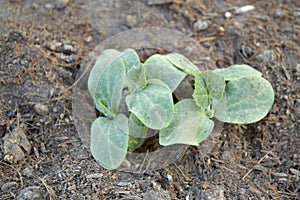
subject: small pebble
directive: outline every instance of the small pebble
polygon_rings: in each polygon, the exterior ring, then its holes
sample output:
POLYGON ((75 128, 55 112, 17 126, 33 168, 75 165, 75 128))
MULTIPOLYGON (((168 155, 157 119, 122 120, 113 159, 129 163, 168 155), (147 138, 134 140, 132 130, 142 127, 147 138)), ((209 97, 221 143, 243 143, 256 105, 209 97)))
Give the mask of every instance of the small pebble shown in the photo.
POLYGON ((292 168, 290 168, 290 172, 295 175, 298 176, 300 176, 300 171, 296 169, 292 168))
POLYGON ((128 187, 126 186, 132 187, 132 184, 129 182, 119 182, 117 185, 121 187, 128 187))
POLYGON ((6 192, 16 186, 17 186, 18 183, 16 182, 11 181, 13 182, 8 182, 3 184, 1 187, 1 191, 6 192))
POLYGON ((235 12, 238 14, 250 11, 255 9, 256 8, 252 5, 247 5, 242 7, 236 8, 235 12))
POLYGON ((268 172, 268 169, 265 167, 261 165, 256 165, 255 164, 254 169, 261 171, 268 172))
POLYGON ((88 43, 89 43, 93 40, 92 36, 86 36, 88 37, 84 38, 84 41, 88 43))
POLYGON ((209 25, 208 21, 203 21, 199 19, 200 20, 196 20, 198 21, 194 23, 193 27, 194 29, 199 31, 203 31, 207 29, 209 25))
POLYGON ((225 12, 225 17, 228 18, 232 17, 232 13, 230 12, 225 12))
POLYGON ((73 190, 75 191, 76 189, 76 185, 72 185, 68 187, 69 192, 70 191, 74 191, 73 190))
POLYGON ((42 195, 41 195, 42 193, 40 187, 36 186, 29 186, 31 187, 27 187, 23 189, 22 189, 17 197, 17 199, 22 200, 31 200, 44 199, 42 195))
POLYGON ((169 182, 173 182, 172 176, 169 174, 167 174, 167 178, 169 182))
POLYGON ((15 163, 25 158, 25 153, 29 154, 31 150, 31 145, 25 133, 25 129, 20 126, 14 129, 11 133, 7 134, 3 137, 4 156, 4 160, 11 163, 15 163))
POLYGON ((66 63, 73 63, 75 61, 75 57, 72 55, 68 56, 67 55, 65 59, 66 63))
POLYGON ((53 110, 54 113, 57 113, 58 112, 58 108, 56 107, 54 107, 53 110))
POLYGON ((72 45, 64 44, 63 44, 61 48, 63 49, 61 49, 64 54, 70 54, 68 55, 72 54, 76 54, 77 53, 77 49, 75 49, 72 45))
POLYGON ((127 15, 126 18, 127 24, 129 27, 133 27, 137 24, 137 20, 135 16, 129 15, 127 15))
POLYGON ((56 8, 59 9, 65 9, 63 8, 67 7, 67 5, 68 5, 70 0, 57 0, 56 4, 56 8))
POLYGON ((39 153, 37 148, 35 147, 33 147, 34 153, 37 159, 38 157, 39 159, 39 153))
POLYGON ((224 32, 225 31, 224 27, 220 26, 219 29, 219 31, 224 32))
POLYGON ((52 9, 56 6, 50 3, 46 3, 48 4, 45 4, 45 8, 48 9, 52 9))
POLYGON ((88 179, 95 178, 100 178, 104 175, 103 174, 95 173, 96 174, 92 174, 86 175, 87 180, 88 179))
POLYGON ((175 1, 173 0, 148 0, 147 3, 149 5, 157 5, 169 3, 175 1))
POLYGON ((28 167, 26 167, 22 172, 23 175, 27 177, 32 177, 33 176, 32 169, 31 169, 28 167))
POLYGON ((276 176, 281 177, 287 177, 287 174, 283 173, 275 173, 272 175, 276 176))
POLYGON ((74 119, 72 115, 69 116, 70 121, 73 121, 74 119))
POLYGON ((40 145, 40 150, 42 153, 46 153, 47 151, 44 143, 42 141, 40 145))
POLYGON ((279 179, 278 180, 278 181, 287 182, 287 178, 281 178, 279 179))
POLYGON ((60 42, 54 41, 50 41, 52 42, 48 42, 46 45, 46 48, 52 51, 58 51, 58 50, 62 45, 62 43, 60 42))
POLYGON ((296 66, 296 70, 299 75, 300 75, 300 64, 297 64, 296 66))
POLYGON ((49 111, 49 110, 48 106, 40 103, 39 103, 35 105, 34 108, 37 113, 41 115, 46 115, 49 111))

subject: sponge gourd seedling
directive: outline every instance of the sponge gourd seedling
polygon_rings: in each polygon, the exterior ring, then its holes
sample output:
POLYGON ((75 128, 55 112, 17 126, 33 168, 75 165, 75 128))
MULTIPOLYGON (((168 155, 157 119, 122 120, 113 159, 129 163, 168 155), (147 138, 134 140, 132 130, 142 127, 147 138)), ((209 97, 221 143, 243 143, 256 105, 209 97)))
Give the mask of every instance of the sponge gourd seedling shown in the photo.
POLYGON ((197 145, 208 137, 214 128, 214 121, 210 118, 215 118, 223 122, 239 124, 247 124, 257 122, 266 116, 274 102, 274 92, 270 83, 262 77, 262 73, 247 65, 235 65, 222 69, 209 70, 201 72, 196 66, 181 54, 173 53, 165 55, 155 54, 142 63, 134 49, 127 49, 121 52, 113 49, 106 49, 97 59, 90 73, 88 81, 88 88, 97 109, 103 114, 94 121, 91 128, 91 152, 96 161, 103 167, 110 170, 118 168, 124 160, 127 154, 134 151, 142 145, 149 129, 159 130, 159 144, 165 146, 175 144, 197 145), (191 76, 195 79, 193 98, 181 100, 174 104, 172 93, 187 76, 191 76), (128 109, 127 113, 121 112, 120 105, 125 87, 130 92, 125 98, 125 102, 128 109))

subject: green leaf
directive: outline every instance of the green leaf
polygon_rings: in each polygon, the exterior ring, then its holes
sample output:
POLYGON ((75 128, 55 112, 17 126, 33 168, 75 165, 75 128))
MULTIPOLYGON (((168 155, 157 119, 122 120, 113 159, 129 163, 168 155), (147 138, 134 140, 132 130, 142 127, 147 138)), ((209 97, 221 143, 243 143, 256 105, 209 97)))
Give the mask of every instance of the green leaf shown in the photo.
POLYGON ((179 70, 170 63, 166 58, 166 56, 155 54, 147 59, 144 64, 147 78, 150 79, 158 79, 162 81, 167 84, 172 91, 174 91, 185 77, 187 74, 182 71, 179 70))
POLYGON ((211 97, 216 99, 219 100, 222 98, 225 88, 225 81, 223 77, 222 76, 215 73, 211 71, 207 71, 200 73, 200 75, 204 81, 208 90, 209 94, 211 97))
POLYGON ((245 77, 252 76, 260 76, 262 75, 261 72, 258 71, 250 66, 248 65, 243 64, 239 65, 233 65, 227 68, 217 69, 216 69, 212 71, 223 76, 226 82, 227 81, 228 81, 245 77))
POLYGON ((123 51, 121 56, 125 66, 126 66, 126 72, 127 72, 133 67, 137 68, 141 65, 139 57, 135 50, 131 49, 125 49, 127 50, 123 51))
POLYGON ((148 128, 132 113, 131 112, 129 119, 129 133, 128 150, 129 152, 133 152, 133 151, 141 146, 145 139, 147 135, 148 128))
POLYGON ((107 106, 107 102, 106 99, 99 99, 98 102, 97 109, 99 110, 107 116, 112 116, 114 115, 107 106))
POLYGON ((166 55, 166 57, 169 61, 170 62, 176 67, 190 75, 196 76, 196 75, 200 73, 200 71, 197 66, 196 66, 185 57, 183 55, 176 53, 173 53, 166 55))
POLYGON ((168 145, 177 144, 181 144, 198 145, 202 141, 206 139, 212 131, 214 126, 214 122, 208 118, 204 112, 200 110, 192 99, 185 99, 175 104, 174 109, 174 117, 170 125, 164 129, 160 130, 159 137, 159 143, 164 146, 168 145))
POLYGON ((103 117, 97 118, 92 125, 91 130, 91 144, 90 148, 93 156, 97 162, 99 164, 106 169, 110 170, 115 169, 120 166, 125 158, 127 152, 128 142, 128 120, 126 116, 120 113, 115 119, 111 119, 103 117))
POLYGON ((215 99, 219 100, 222 98, 225 88, 225 82, 223 77, 222 76, 211 71, 204 71, 206 72, 202 72, 195 77, 195 88, 193 96, 196 102, 196 103, 200 108, 205 109, 210 105, 211 99, 215 99))
POLYGON ((145 70, 144 66, 141 64, 137 66, 133 66, 128 70, 127 75, 129 81, 131 85, 135 85, 134 86, 132 90, 136 88, 136 87, 143 86, 147 83, 146 77, 145 70))
POLYGON ((122 54, 122 58, 124 63, 126 67, 126 73, 128 81, 128 85, 131 90, 131 91, 136 88, 136 87, 145 85, 146 83, 146 79, 145 70, 142 64, 139 59, 139 57, 135 50, 131 49, 126 49, 122 54))
POLYGON ((210 104, 210 97, 209 92, 205 83, 204 79, 199 75, 198 74, 195 78, 195 84, 194 82, 195 89, 193 95, 193 97, 197 105, 203 110, 205 110, 210 104))
POLYGON ((215 117, 221 121, 230 123, 243 124, 253 123, 258 121, 265 117, 271 108, 274 101, 274 93, 273 89, 271 85, 268 81, 261 77, 257 76, 250 76, 237 79, 235 79, 229 82, 226 86, 225 90, 225 94, 222 100, 218 102, 213 102, 213 108, 215 111, 215 117))
POLYGON ((126 103, 130 112, 134 113, 142 122, 144 124, 148 127, 154 129, 160 129, 168 125, 172 119, 173 115, 173 105, 172 92, 168 86, 163 82, 159 80, 155 79, 150 79, 145 87, 138 88, 126 97, 126 103))
POLYGON ((123 82, 125 74, 125 66, 121 56, 122 54, 115 50, 108 49, 104 51, 98 58, 90 74, 88 82, 88 88, 91 94, 94 99, 96 106, 96 108, 107 116, 111 116, 112 113, 118 114, 118 108, 121 98, 122 94, 123 82))
POLYGON ((116 58, 117 58, 122 54, 118 51, 113 49, 107 49, 106 51, 105 49, 97 59, 90 73, 88 81, 88 89, 92 96, 94 96, 99 81, 101 77, 104 72, 116 58))

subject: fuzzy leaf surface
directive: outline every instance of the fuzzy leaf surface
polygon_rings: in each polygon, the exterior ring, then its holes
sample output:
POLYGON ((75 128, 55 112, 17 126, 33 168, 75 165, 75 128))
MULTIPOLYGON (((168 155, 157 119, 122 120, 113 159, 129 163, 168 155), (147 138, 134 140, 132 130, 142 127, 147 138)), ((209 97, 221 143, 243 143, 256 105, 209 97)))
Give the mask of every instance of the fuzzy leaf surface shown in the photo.
POLYGON ((214 122, 207 117, 204 111, 200 110, 192 99, 185 99, 175 104, 174 109, 174 117, 170 125, 164 129, 160 130, 159 137, 159 143, 164 146, 174 144, 181 144, 198 145, 202 141, 206 139, 212 131, 214 126, 214 122))
POLYGON ((150 79, 158 79, 162 81, 168 85, 172 91, 174 91, 185 77, 187 74, 182 71, 179 70, 170 63, 164 55, 155 54, 150 57, 146 60, 144 64, 147 78, 150 79))
POLYGON ((199 75, 198 74, 195 78, 195 89, 193 95, 193 97, 197 105, 203 110, 207 108, 210 104, 210 97, 209 92, 205 83, 204 79, 199 75))
POLYGON ((129 119, 129 133, 128 150, 129 152, 133 152, 133 151, 141 146, 145 139, 147 135, 148 128, 132 113, 131 112, 129 119))
POLYGON ((115 119, 113 119, 102 117, 97 118, 92 125, 91 130, 91 144, 90 148, 93 156, 97 162, 99 164, 106 169, 110 170, 115 169, 120 166, 125 158, 127 152, 128 144, 128 120, 126 116, 122 114, 118 114, 115 119))
POLYGON ((98 58, 90 74, 88 82, 88 88, 91 94, 94 99, 96 106, 96 108, 107 116, 111 116, 117 113, 119 104, 121 99, 123 84, 125 73, 125 66, 122 57, 122 53, 111 49, 109 49, 104 51, 98 58))
POLYGON ((136 115, 139 120, 148 127, 154 129, 161 129, 167 126, 171 121, 173 117, 173 105, 172 92, 168 86, 163 82, 157 79, 150 79, 145 87, 138 88, 126 97, 126 103, 128 107, 129 111, 136 115))
POLYGON ((260 76, 262 75, 261 72, 258 71, 250 66, 245 64, 240 64, 242 65, 233 65, 227 68, 216 69, 212 71, 223 76, 226 82, 227 81, 228 81, 245 77, 250 76, 260 76))
POLYGON ((132 89, 132 90, 137 87, 146 84, 146 78, 144 66, 140 62, 138 55, 135 50, 131 49, 126 49, 123 53, 122 57, 126 68, 126 73, 129 85, 132 89))
POLYGON ((219 100, 222 98, 225 88, 225 81, 223 77, 222 76, 211 71, 205 71, 198 74, 195 78, 195 88, 193 96, 195 100, 197 105, 202 109, 203 109, 207 108, 210 104, 212 98, 213 99, 219 100))
POLYGON ((243 124, 247 124, 256 122, 260 120, 265 117, 271 108, 274 101, 274 93, 273 89, 271 85, 268 81, 261 77, 257 76, 249 76, 238 79, 235 79, 229 82, 226 86, 225 90, 225 94, 222 100, 218 102, 213 102, 213 108, 215 112, 215 117, 221 121, 230 123, 243 124))
POLYGON ((187 58, 180 54, 176 53, 170 53, 172 54, 167 54, 166 57, 174 66, 188 74, 191 75, 195 76, 200 73, 200 71, 197 66, 196 66, 190 61, 187 58))

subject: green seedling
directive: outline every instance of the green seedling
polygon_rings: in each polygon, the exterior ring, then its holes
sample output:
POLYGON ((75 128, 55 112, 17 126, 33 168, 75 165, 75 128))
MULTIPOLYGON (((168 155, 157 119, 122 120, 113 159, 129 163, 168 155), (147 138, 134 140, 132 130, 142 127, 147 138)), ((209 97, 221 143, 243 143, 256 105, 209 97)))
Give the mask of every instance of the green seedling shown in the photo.
POLYGON ((104 50, 97 59, 90 74, 88 82, 88 88, 97 109, 105 116, 96 118, 91 128, 91 152, 96 161, 103 167, 110 170, 118 168, 125 159, 127 153, 131 153, 141 146, 147 136, 148 130, 153 129, 159 131, 159 143, 163 146, 178 144, 198 145, 209 136, 214 127, 214 121, 210 118, 215 118, 223 122, 241 124, 255 123, 265 117, 271 108, 274 100, 274 93, 271 84, 263 78, 261 73, 248 65, 234 65, 227 68, 211 70, 201 72, 195 65, 182 55, 175 53, 164 55, 154 54, 143 63, 139 59, 138 54, 132 49, 127 49, 122 52, 112 49, 104 50), (174 105, 172 94, 186 76, 191 76, 195 79, 193 98, 180 100, 174 105), (123 112, 121 102, 125 102, 128 112, 123 112), (124 89, 130 93, 124 96, 124 89))

